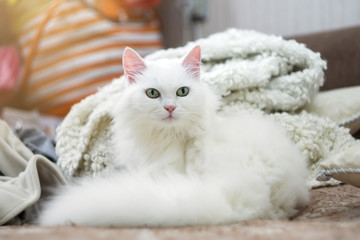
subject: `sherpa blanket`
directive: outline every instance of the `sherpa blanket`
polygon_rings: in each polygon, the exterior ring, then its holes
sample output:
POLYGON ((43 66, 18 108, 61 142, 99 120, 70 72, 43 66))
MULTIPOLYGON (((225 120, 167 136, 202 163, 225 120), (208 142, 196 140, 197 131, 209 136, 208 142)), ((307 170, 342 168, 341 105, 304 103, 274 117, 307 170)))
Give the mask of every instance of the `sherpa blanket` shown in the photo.
MULTIPOLYGON (((223 102, 221 111, 224 115, 228 110, 255 111, 268 116, 281 123, 302 152, 307 156, 310 166, 314 174, 309 180, 314 187, 317 183, 314 175, 320 163, 332 154, 352 145, 355 141, 351 136, 347 129, 339 127, 336 123, 305 112, 301 110, 312 98, 324 81, 324 70, 326 66, 326 62, 322 60, 319 53, 315 53, 304 46, 292 40, 285 40, 280 37, 264 34, 253 31, 231 29, 190 43, 183 47, 158 51, 150 55, 146 59, 174 58, 183 56, 196 44, 200 45, 202 50, 202 65, 201 80, 210 85, 223 102)), ((67 177, 98 174, 105 173, 112 168, 112 154, 110 146, 111 135, 110 128, 112 121, 109 111, 113 106, 116 95, 122 93, 124 79, 121 77, 74 106, 58 129, 56 151, 59 157, 58 164, 67 177)))

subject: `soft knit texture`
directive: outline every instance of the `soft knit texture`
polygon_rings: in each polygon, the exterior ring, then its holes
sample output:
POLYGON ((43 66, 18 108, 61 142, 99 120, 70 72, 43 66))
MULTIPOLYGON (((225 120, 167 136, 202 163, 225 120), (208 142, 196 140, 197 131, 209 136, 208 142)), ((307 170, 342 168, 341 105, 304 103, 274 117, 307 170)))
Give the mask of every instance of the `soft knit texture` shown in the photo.
MULTIPOLYGON (((354 144, 355 140, 351 136, 347 129, 338 127, 336 123, 304 112, 300 114, 290 114, 301 108, 308 103, 323 83, 326 63, 320 58, 320 54, 312 52, 303 45, 291 40, 285 40, 280 37, 267 35, 252 31, 231 29, 191 43, 184 47, 159 51, 147 57, 148 60, 155 59, 181 57, 196 44, 201 46, 203 63, 201 75, 201 80, 209 84, 214 91, 223 101, 222 112, 237 110, 256 111, 262 114, 280 111, 284 113, 270 114, 273 118, 283 124, 289 135, 299 148, 307 157, 312 170, 316 171, 319 163, 333 153, 354 144)), ((57 153, 59 157, 58 163, 63 172, 69 177, 105 173, 112 169, 111 135, 110 129, 111 121, 110 110, 115 103, 116 96, 122 91, 124 82, 122 77, 101 89, 98 93, 88 97, 73 107, 58 130, 57 135, 57 153)), ((314 187, 317 183, 313 177, 309 180, 314 187)))
POLYGON ((201 79, 210 85, 218 95, 224 97, 224 102, 227 104, 234 102, 247 102, 259 108, 269 111, 279 110, 284 111, 292 111, 301 108, 312 98, 324 81, 324 73, 323 71, 326 67, 326 62, 322 60, 319 53, 315 53, 308 49, 303 45, 291 40, 285 40, 280 37, 264 34, 253 31, 231 29, 224 32, 215 34, 188 44, 184 47, 174 49, 160 50, 150 55, 145 59, 176 58, 181 57, 195 45, 200 45, 202 50, 202 68, 201 79))

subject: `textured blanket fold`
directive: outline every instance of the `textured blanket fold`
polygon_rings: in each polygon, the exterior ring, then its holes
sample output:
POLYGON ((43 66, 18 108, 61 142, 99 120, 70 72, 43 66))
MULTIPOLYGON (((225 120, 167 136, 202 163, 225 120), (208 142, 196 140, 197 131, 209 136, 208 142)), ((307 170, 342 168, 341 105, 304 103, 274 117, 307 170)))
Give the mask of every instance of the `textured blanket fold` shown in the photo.
POLYGON ((322 60, 319 53, 315 53, 308 49, 303 45, 291 40, 285 40, 280 37, 268 35, 252 31, 230 29, 224 32, 212 35, 207 38, 192 42, 183 47, 172 49, 158 51, 148 56, 147 59, 176 58, 183 56, 196 44, 200 44, 202 51, 202 68, 201 79, 210 85, 218 95, 223 97, 224 101, 228 104, 232 102, 246 102, 251 104, 258 108, 270 111, 278 110, 285 111, 292 111, 300 108, 310 101, 312 97, 323 83, 324 79, 324 73, 323 71, 326 67, 326 62, 322 60))
MULTIPOLYGON (((223 101, 222 109, 236 109, 258 111, 262 114, 270 114, 272 118, 281 123, 286 129, 292 139, 308 158, 311 168, 315 171, 319 163, 334 152, 353 144, 354 140, 346 129, 338 127, 334 122, 314 116, 305 112, 293 115, 296 110, 301 110, 304 105, 310 101, 312 97, 323 83, 326 62, 321 59, 320 54, 312 52, 303 45, 291 40, 285 40, 281 38, 252 31, 231 29, 190 43, 183 47, 158 51, 150 55, 145 59, 176 58, 182 56, 197 43, 202 49, 202 67, 201 80, 209 84, 215 92, 223 101), (283 112, 274 114, 272 112, 283 112)), ((57 131, 57 153, 59 157, 58 163, 63 172, 69 177, 97 174, 111 170, 112 164, 112 154, 110 146, 111 135, 110 128, 112 120, 109 111, 114 103, 114 98, 124 89, 122 76, 73 107, 57 131)), ((316 185, 312 176, 311 184, 316 185)))

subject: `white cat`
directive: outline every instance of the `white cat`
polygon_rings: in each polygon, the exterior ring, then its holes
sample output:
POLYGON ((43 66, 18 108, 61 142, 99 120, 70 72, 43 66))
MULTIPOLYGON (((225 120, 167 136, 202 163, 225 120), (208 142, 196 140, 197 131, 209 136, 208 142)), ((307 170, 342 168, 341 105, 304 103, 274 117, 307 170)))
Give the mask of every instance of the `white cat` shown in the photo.
POLYGON ((74 224, 93 226, 179 226, 197 224, 221 224, 256 218, 279 219, 289 217, 296 213, 296 208, 305 205, 309 199, 309 192, 306 183, 308 175, 305 158, 289 140, 284 130, 275 123, 264 117, 245 114, 235 114, 226 118, 218 116, 216 112, 218 107, 217 99, 208 87, 200 81, 200 47, 196 46, 182 59, 170 59, 146 62, 135 52, 127 47, 122 58, 128 85, 114 104, 113 115, 113 137, 114 165, 119 169, 107 177, 86 178, 61 190, 46 206, 40 217, 39 221, 41 225, 74 224))

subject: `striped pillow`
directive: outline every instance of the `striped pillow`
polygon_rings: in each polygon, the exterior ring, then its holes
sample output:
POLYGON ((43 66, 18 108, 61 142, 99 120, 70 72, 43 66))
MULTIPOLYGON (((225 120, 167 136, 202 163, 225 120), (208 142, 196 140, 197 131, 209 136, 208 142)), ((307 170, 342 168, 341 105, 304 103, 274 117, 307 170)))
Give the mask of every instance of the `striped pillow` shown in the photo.
POLYGON ((72 0, 52 1, 47 8, 27 23, 20 34, 20 43, 25 61, 25 71, 23 84, 24 98, 24 108, 29 109, 36 109, 42 113, 60 116, 65 116, 73 104, 93 93, 100 87, 106 84, 114 78, 119 76, 123 73, 122 64, 122 54, 125 47, 129 46, 135 49, 142 55, 148 54, 162 47, 161 36, 158 22, 155 17, 146 22, 131 22, 121 23, 112 21, 81 1, 72 0))

